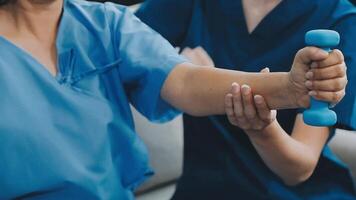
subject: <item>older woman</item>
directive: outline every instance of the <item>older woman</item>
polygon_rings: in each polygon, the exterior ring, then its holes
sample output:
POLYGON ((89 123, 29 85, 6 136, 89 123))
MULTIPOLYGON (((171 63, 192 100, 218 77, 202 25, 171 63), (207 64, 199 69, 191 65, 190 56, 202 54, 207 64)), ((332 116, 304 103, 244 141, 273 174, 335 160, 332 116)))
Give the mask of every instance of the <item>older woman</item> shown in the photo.
POLYGON ((246 83, 254 87, 257 92, 263 94, 272 108, 307 107, 309 103, 308 90, 304 85, 306 80, 305 75, 312 61, 320 65, 320 81, 330 82, 331 86, 317 91, 321 99, 335 103, 341 100, 346 83, 346 76, 329 76, 323 70, 338 71, 346 70, 340 51, 329 54, 312 47, 301 50, 297 55, 291 71, 287 73, 255 74, 205 68, 190 64, 176 54, 175 50, 161 37, 142 23, 123 7, 110 4, 91 3, 77 0, 2 0, 0 10, 0 89, 1 93, 0 132, 0 199, 24 198, 57 199, 133 199, 132 190, 153 173, 147 164, 147 155, 143 144, 134 132, 134 126, 129 106, 129 102, 148 118, 154 121, 167 121, 178 113, 173 107, 194 115, 224 114, 224 96, 228 91, 232 82, 246 83))

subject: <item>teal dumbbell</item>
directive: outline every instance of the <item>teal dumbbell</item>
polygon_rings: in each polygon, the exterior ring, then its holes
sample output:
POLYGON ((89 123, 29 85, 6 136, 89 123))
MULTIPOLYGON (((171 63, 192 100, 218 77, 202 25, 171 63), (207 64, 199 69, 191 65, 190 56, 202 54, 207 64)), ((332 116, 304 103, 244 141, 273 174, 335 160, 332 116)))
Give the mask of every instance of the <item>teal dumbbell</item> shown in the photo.
MULTIPOLYGON (((304 122, 309 125, 314 126, 332 126, 336 124, 337 120, 337 116, 335 112, 329 109, 329 104, 326 102, 316 100, 312 97, 311 100, 310 109, 304 111, 303 116, 304 122)), ((332 47, 339 45, 340 41, 340 35, 336 31, 328 30, 313 30, 306 33, 305 37, 305 41, 306 45, 310 46, 314 46, 322 49, 330 53, 332 47)))

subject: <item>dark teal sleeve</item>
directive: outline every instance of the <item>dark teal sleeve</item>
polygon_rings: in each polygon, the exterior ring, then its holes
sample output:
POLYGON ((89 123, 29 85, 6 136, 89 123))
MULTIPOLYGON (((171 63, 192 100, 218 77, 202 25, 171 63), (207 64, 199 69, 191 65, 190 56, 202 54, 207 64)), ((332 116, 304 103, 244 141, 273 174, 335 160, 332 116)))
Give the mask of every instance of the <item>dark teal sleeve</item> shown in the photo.
POLYGON ((189 25, 191 20, 194 1, 192 0, 146 0, 142 5, 136 14, 140 19, 162 35, 164 37, 174 46, 180 46, 184 39, 189 25))

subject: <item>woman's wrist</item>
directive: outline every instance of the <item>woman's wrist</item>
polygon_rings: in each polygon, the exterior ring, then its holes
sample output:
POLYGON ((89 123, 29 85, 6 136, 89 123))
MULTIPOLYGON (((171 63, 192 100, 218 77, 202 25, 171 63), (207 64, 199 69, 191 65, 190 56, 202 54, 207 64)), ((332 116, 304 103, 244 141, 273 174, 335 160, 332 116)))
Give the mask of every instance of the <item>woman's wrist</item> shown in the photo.
POLYGON ((282 84, 285 86, 282 91, 287 97, 286 101, 289 102, 288 108, 295 108, 299 107, 301 103, 297 101, 300 97, 297 96, 300 95, 300 88, 298 88, 298 85, 294 83, 291 73, 292 72, 288 72, 286 77, 285 75, 282 80, 282 84))
POLYGON ((249 138, 254 141, 260 141, 262 142, 270 139, 274 137, 280 126, 277 120, 275 120, 272 122, 267 126, 263 129, 258 131, 254 130, 247 130, 245 131, 249 138))

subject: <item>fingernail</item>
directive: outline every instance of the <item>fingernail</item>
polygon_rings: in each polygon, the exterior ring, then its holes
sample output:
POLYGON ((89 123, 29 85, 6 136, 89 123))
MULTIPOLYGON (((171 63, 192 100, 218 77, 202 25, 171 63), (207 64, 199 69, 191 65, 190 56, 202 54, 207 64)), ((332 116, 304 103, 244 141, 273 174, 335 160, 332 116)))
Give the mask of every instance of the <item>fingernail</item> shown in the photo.
POLYGON ((319 65, 315 62, 314 62, 311 64, 311 68, 317 68, 318 66, 319 65))
POLYGON ((314 75, 314 73, 310 71, 306 73, 306 78, 308 79, 312 79, 314 75))
POLYGON ((309 96, 315 96, 317 93, 315 91, 311 91, 307 94, 309 94, 309 96))
POLYGON ((232 85, 232 90, 234 93, 238 93, 240 91, 240 87, 238 83, 234 82, 232 85))
POLYGON ((309 88, 313 86, 313 83, 310 81, 306 81, 305 84, 305 86, 309 88))
POLYGON ((235 82, 233 82, 232 85, 234 87, 239 87, 239 84, 235 82))
POLYGON ((255 94, 254 99, 257 104, 262 104, 263 100, 262 101, 262 96, 258 95, 256 95, 255 94))
POLYGON ((267 67, 266 67, 261 71, 266 73, 271 71, 270 70, 268 67, 267 67))
POLYGON ((244 84, 244 86, 243 84, 241 88, 244 95, 248 95, 250 92, 250 87, 249 86, 244 84))

